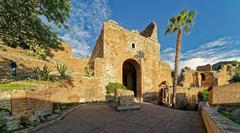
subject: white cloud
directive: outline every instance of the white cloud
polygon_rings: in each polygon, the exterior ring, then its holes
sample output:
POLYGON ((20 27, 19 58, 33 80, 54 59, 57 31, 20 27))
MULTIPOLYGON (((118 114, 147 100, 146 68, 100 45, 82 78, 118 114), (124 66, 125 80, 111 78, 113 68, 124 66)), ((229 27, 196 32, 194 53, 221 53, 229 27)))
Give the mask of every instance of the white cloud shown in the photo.
MULTIPOLYGON (((200 65, 211 64, 213 64, 222 61, 227 61, 236 60, 240 61, 240 37, 224 37, 218 39, 201 44, 198 48, 190 50, 185 52, 181 54, 180 68, 182 68, 186 66, 190 67, 193 69, 200 65)), ((161 52, 162 58, 163 59, 167 61, 171 66, 173 68, 174 63, 175 49, 171 48, 167 48, 161 52)))
POLYGON ((94 47, 97 36, 99 34, 102 27, 103 22, 110 17, 111 12, 108 0, 72 0, 72 12, 70 17, 67 22, 70 28, 69 30, 63 29, 61 29, 60 34, 60 38, 61 38, 72 47, 72 50, 75 55, 80 56, 90 56, 93 47, 94 47))

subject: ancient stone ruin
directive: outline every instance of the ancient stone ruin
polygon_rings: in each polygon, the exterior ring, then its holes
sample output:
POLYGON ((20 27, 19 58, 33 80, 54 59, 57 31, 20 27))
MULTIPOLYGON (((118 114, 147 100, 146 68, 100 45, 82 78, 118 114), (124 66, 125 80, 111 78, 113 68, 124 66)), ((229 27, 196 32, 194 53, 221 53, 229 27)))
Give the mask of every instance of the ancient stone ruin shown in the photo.
POLYGON ((212 65, 208 64, 203 66, 199 66, 195 69, 197 70, 193 70, 189 68, 187 68, 187 67, 183 69, 180 76, 179 83, 182 87, 211 87, 221 85, 228 84, 227 71, 227 66, 223 66, 218 70, 214 70, 212 69, 212 65))
POLYGON ((144 98, 145 94, 150 92, 153 94, 159 92, 159 86, 162 82, 166 82, 170 85, 172 84, 171 71, 170 66, 159 58, 160 56, 160 45, 157 38, 157 26, 155 23, 151 23, 144 31, 140 33, 135 31, 130 31, 120 26, 115 22, 110 20, 104 23, 102 31, 98 39, 95 47, 91 56, 89 63, 90 67, 94 72, 93 77, 99 79, 99 88, 95 88, 104 92, 106 85, 110 82, 116 82, 121 83, 134 92, 134 97, 144 98))

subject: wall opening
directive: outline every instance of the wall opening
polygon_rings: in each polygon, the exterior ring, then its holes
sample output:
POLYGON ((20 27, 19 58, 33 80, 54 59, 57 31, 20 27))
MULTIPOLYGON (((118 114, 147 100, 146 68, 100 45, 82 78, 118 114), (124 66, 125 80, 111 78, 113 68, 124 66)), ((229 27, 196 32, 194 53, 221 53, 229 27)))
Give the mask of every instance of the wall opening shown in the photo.
POLYGON ((132 43, 132 48, 135 48, 135 43, 132 43))
POLYGON ((202 73, 201 74, 201 80, 204 81, 206 80, 206 76, 202 73))
POLYGON ((123 64, 122 71, 122 84, 128 88, 128 89, 133 91, 134 92, 134 96, 137 97, 140 95, 140 67, 138 63, 135 60, 130 59, 126 60, 123 64))

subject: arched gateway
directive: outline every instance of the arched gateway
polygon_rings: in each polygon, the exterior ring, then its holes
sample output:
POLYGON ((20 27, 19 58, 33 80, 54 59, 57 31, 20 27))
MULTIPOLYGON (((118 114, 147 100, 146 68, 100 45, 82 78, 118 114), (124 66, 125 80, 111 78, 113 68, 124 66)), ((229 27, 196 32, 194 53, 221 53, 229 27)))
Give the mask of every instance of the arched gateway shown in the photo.
POLYGON ((127 59, 129 60, 124 61, 122 68, 122 84, 128 88, 130 90, 134 91, 134 95, 135 97, 139 97, 141 92, 141 79, 140 66, 138 62, 132 59, 127 59))
MULTIPOLYGON (((133 91, 135 96, 139 101, 143 101, 145 98, 152 97, 157 97, 152 95, 159 91, 159 85, 162 81, 166 81, 172 85, 171 69, 169 65, 159 58, 160 56, 160 45, 158 41, 157 34, 157 25, 152 21, 143 31, 139 32, 132 30, 128 30, 122 27, 114 21, 109 20, 103 24, 103 28, 96 42, 96 45, 92 53, 89 63, 86 62, 91 71, 92 69, 94 78, 89 78, 90 81, 84 82, 83 83, 88 89, 81 89, 91 92, 91 98, 95 99, 97 98, 101 99, 105 99, 105 94, 106 90, 105 86, 112 82, 119 83, 125 85, 128 89, 133 91)), ((90 98, 90 93, 86 93, 87 100, 89 96, 90 98)), ((82 93, 78 95, 82 96, 82 93)))

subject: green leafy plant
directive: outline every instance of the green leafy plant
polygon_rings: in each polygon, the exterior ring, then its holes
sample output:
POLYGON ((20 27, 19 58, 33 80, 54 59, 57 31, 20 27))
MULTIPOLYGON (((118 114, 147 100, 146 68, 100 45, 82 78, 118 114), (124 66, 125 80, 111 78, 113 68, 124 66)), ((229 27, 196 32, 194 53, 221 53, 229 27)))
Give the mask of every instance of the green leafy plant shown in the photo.
POLYGON ((88 66, 86 67, 85 68, 86 76, 90 77, 94 75, 94 70, 88 66))
POLYGON ((50 71, 51 73, 52 69, 46 65, 44 65, 44 66, 41 70, 38 66, 37 71, 38 72, 36 72, 38 80, 49 80, 50 78, 50 71))
POLYGON ((64 64, 58 64, 57 67, 57 69, 61 77, 64 77, 62 78, 66 77, 66 74, 65 74, 67 70, 67 66, 64 64))
POLYGON ((239 69, 237 70, 236 71, 236 72, 234 76, 229 80, 231 84, 232 83, 240 82, 240 69, 239 69))
POLYGON ((34 56, 35 57, 39 59, 46 59, 47 54, 45 49, 36 45, 37 46, 32 47, 31 45, 30 48, 31 49, 26 50, 28 55, 34 56))
POLYGON ((198 93, 198 97, 199 101, 207 101, 208 99, 208 90, 204 90, 204 91, 198 93))
POLYGON ((116 90, 121 89, 126 89, 124 90, 128 89, 123 85, 119 83, 113 82, 115 83, 109 82, 107 86, 106 84, 106 88, 107 94, 111 94, 115 92, 116 90))

